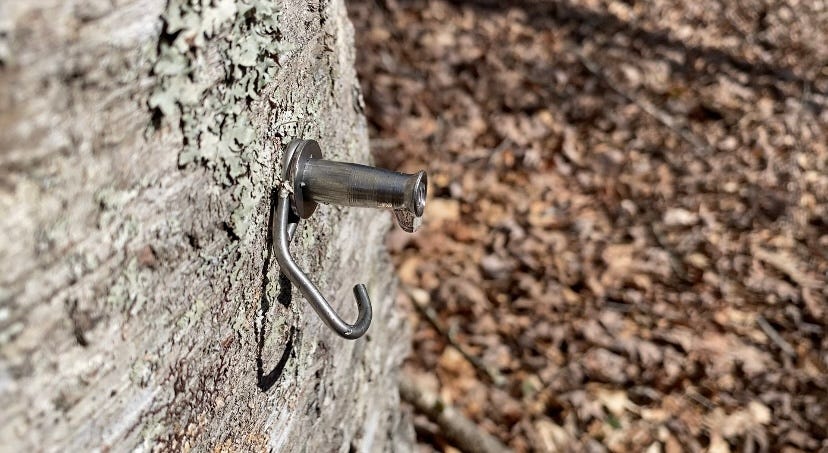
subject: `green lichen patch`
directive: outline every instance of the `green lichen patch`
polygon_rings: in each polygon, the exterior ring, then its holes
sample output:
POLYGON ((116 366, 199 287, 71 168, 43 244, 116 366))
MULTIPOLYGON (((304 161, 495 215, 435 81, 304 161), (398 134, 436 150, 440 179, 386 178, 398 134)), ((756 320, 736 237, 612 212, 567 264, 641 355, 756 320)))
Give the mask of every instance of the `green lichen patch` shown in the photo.
POLYGON ((230 224, 237 237, 246 235, 251 215, 262 194, 254 190, 255 172, 251 166, 262 146, 257 132, 249 119, 249 106, 277 73, 280 60, 293 49, 281 41, 279 29, 279 7, 274 2, 262 0, 171 0, 163 16, 164 26, 153 71, 157 84, 149 100, 149 106, 159 112, 164 119, 182 131, 183 145, 178 157, 179 166, 200 165, 210 169, 216 182, 225 187, 234 187, 233 194, 237 204, 231 215, 230 224), (216 60, 215 55, 219 55, 220 67, 207 62, 216 60))
POLYGON ((149 271, 140 269, 137 260, 133 258, 128 261, 122 272, 110 287, 107 297, 107 303, 116 310, 122 312, 128 312, 132 316, 136 315, 144 306, 148 300, 145 293, 150 281, 150 275, 149 271))
POLYGON ((134 363, 130 370, 130 380, 132 383, 141 387, 146 387, 152 376, 154 366, 151 362, 144 360, 139 360, 134 363))
POLYGON ((186 312, 176 321, 176 328, 173 338, 176 343, 180 342, 184 337, 191 327, 197 324, 201 319, 206 311, 207 311, 208 305, 204 300, 197 298, 190 306, 186 312))

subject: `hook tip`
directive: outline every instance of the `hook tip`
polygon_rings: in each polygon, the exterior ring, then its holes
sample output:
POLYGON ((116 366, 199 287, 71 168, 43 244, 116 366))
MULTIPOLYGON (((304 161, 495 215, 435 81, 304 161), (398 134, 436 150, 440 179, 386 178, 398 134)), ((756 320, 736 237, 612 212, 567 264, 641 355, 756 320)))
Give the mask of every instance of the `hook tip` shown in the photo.
POLYGON ((366 333, 372 321, 372 307, 366 286, 363 284, 358 284, 354 286, 353 290, 357 305, 358 311, 358 318, 355 324, 351 328, 345 337, 351 339, 355 339, 360 337, 366 333))
POLYGON ((364 284, 360 283, 360 284, 355 285, 353 289, 354 293, 355 296, 358 301, 362 299, 367 300, 369 300, 368 291, 367 293, 367 288, 364 284))

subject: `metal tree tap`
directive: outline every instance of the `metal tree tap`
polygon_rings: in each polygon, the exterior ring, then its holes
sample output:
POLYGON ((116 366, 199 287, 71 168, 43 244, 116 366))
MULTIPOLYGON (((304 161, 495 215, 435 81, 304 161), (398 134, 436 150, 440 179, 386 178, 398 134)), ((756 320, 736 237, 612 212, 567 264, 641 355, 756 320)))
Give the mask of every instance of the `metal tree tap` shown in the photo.
POLYGON ((347 324, 334 310, 307 276, 295 263, 288 248, 299 219, 310 218, 319 203, 350 206, 392 209, 401 228, 407 232, 414 232, 419 226, 425 207, 427 187, 427 177, 424 171, 413 174, 405 174, 358 164, 324 160, 318 143, 313 140, 293 140, 286 149, 283 179, 285 186, 280 189, 273 228, 276 256, 282 271, 299 289, 325 323, 340 336, 349 339, 360 338, 370 326, 372 314, 371 304, 365 284, 354 285, 354 293, 358 309, 358 320, 353 324, 347 324))

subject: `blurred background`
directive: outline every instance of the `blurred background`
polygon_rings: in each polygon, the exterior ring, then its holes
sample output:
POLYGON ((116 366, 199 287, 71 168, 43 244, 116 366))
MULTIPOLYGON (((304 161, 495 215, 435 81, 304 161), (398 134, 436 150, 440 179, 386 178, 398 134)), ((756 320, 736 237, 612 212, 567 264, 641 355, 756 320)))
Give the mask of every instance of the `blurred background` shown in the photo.
MULTIPOLYGON (((708 0, 677 2, 662 0, 480 1, 352 0, 347 3, 356 30, 359 71, 377 164, 407 172, 427 167, 431 186, 424 227, 413 237, 394 229, 387 239, 401 283, 398 299, 409 311, 415 337, 406 371, 489 433, 517 451, 828 451, 828 304, 828 110, 828 6, 824 1, 708 0)), ((422 451, 455 449, 433 422, 419 415, 415 424, 422 451)))

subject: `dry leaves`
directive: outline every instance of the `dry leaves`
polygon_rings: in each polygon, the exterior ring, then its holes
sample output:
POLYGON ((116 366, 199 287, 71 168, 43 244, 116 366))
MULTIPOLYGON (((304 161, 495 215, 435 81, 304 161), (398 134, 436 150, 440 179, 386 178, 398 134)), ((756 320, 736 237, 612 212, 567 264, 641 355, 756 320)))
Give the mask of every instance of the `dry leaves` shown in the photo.
MULTIPOLYGON (((437 333, 430 322, 417 322, 414 349, 408 365, 436 376, 443 397, 518 451, 767 451, 828 449, 828 305, 828 73, 828 18, 815 2, 544 1, 530 0, 515 2, 420 0, 352 1, 349 6, 357 31, 358 65, 379 164, 401 169, 428 168, 430 185, 424 228, 413 237, 391 232, 387 241, 407 295, 432 309, 445 331, 437 333), (452 346, 453 342, 478 359, 474 366, 452 346), (506 382, 494 384, 486 369, 502 374, 506 382)), ((422 441, 441 448, 439 433, 421 434, 422 441)))

